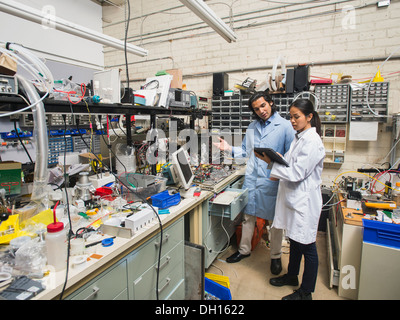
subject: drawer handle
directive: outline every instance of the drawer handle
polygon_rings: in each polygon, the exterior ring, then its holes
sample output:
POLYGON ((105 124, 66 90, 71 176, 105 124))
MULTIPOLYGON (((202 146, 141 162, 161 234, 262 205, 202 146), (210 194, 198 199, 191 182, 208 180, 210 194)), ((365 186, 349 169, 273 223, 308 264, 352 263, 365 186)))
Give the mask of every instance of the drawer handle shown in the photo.
POLYGON ((171 281, 171 280, 170 278, 166 278, 166 282, 162 288, 158 289, 158 293, 160 293, 168 286, 171 281))
POLYGON ((100 289, 101 288, 99 288, 95 286, 95 287, 92 288, 93 292, 87 297, 83 300, 88 300, 92 299, 96 296, 100 289))
MULTIPOLYGON (((166 234, 162 241, 162 245, 163 244, 167 241, 168 241, 168 240, 170 236, 169 234, 166 234)), ((155 242, 155 246, 158 247, 160 246, 160 242, 155 242)))
POLYGON ((157 269, 160 270, 164 268, 169 262, 171 259, 168 255, 166 258, 166 261, 158 268, 157 264, 155 267, 156 271, 157 269))

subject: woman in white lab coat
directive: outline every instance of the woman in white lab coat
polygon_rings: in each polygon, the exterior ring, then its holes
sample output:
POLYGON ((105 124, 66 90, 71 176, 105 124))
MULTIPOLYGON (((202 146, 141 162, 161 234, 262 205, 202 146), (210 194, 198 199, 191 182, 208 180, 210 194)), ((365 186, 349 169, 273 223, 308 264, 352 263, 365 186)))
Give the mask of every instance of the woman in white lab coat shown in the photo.
POLYGON ((298 99, 290 106, 290 121, 297 133, 288 151, 284 156, 290 167, 271 161, 270 157, 256 154, 256 156, 272 165, 270 177, 280 179, 276 203, 275 218, 273 224, 275 228, 285 229, 290 242, 290 256, 287 274, 277 278, 270 279, 270 283, 275 286, 291 285, 298 286, 297 276, 299 272, 300 264, 303 254, 305 258, 305 264, 301 287, 293 293, 282 299, 288 300, 297 299, 295 300, 312 299, 311 293, 314 292, 318 268, 318 257, 315 243, 322 204, 322 197, 320 188, 325 150, 320 135, 321 126, 319 117, 310 100, 298 99))

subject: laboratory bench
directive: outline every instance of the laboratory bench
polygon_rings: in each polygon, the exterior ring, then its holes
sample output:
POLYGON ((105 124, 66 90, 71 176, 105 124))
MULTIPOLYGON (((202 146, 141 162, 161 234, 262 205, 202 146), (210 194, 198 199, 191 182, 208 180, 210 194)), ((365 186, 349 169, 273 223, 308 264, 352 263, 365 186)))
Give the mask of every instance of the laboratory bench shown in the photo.
POLYGON ((336 192, 332 202, 337 204, 331 208, 327 222, 327 250, 329 281, 329 287, 337 286, 339 296, 351 299, 400 299, 400 278, 397 273, 400 260, 400 233, 400 226, 396 224, 365 219, 362 209, 355 209, 347 208, 345 196, 342 192, 336 192), (394 226, 397 230, 393 232, 385 232, 377 231, 382 238, 393 239, 390 246, 383 241, 375 239, 371 241, 366 235, 365 221, 370 222, 375 226, 381 224, 394 226))
MULTIPOLYGON (((245 170, 244 166, 224 179, 211 190, 202 190, 198 197, 185 198, 177 205, 169 208, 170 214, 159 215, 162 225, 163 232, 161 258, 158 264, 158 258, 160 242, 160 227, 157 219, 147 226, 141 229, 129 238, 116 236, 112 246, 106 247, 98 245, 92 247, 95 252, 88 253, 89 259, 81 264, 74 264, 74 256, 70 257, 68 280, 63 295, 63 299, 78 300, 111 300, 115 299, 144 300, 157 299, 156 288, 157 271, 159 271, 158 292, 159 299, 164 300, 172 299, 181 300, 185 299, 184 245, 186 240, 195 244, 202 245, 204 238, 207 234, 210 239, 207 246, 213 246, 215 252, 206 252, 206 262, 204 268, 216 257, 215 253, 230 242, 224 231, 218 228, 209 230, 210 200, 217 194, 229 187, 238 188, 241 184, 245 170)), ((42 279, 46 289, 31 299, 40 300, 59 299, 64 286, 66 270, 56 272, 52 271, 42 279)), ((223 221, 230 226, 229 236, 233 236, 233 219, 222 214, 213 216, 219 224, 223 221)), ((241 194, 240 202, 246 201, 241 194)), ((234 218, 241 216, 239 211, 234 218)))

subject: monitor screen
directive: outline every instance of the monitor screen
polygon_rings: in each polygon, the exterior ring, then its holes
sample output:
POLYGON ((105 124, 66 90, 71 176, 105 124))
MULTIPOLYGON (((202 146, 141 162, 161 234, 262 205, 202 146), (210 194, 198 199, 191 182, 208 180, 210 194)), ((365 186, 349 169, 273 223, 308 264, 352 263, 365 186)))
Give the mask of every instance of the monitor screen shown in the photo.
POLYGON ((182 148, 175 152, 171 155, 172 159, 178 179, 182 187, 186 189, 186 190, 189 189, 194 178, 194 175, 191 168, 189 163, 188 160, 189 155, 188 155, 187 151, 182 148))

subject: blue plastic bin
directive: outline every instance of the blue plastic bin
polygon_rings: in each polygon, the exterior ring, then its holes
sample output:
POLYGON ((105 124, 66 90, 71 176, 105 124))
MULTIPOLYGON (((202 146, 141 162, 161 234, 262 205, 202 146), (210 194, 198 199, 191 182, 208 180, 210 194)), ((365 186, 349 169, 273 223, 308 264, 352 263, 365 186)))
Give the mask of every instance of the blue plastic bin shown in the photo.
POLYGON ((207 278, 205 278, 205 292, 206 292, 214 296, 220 300, 232 300, 230 289, 227 288, 219 284, 218 283, 207 278))
POLYGON ((363 241, 369 243, 376 244, 389 247, 400 248, 400 225, 392 223, 383 222, 374 220, 363 219, 363 228, 364 226, 363 235, 363 241))
POLYGON ((166 190, 162 192, 153 196, 151 196, 152 201, 152 205, 161 209, 169 208, 171 206, 176 205, 180 203, 181 199, 180 193, 176 193, 171 195, 169 194, 168 190, 166 190))

